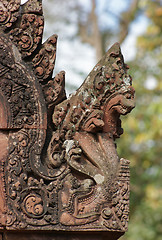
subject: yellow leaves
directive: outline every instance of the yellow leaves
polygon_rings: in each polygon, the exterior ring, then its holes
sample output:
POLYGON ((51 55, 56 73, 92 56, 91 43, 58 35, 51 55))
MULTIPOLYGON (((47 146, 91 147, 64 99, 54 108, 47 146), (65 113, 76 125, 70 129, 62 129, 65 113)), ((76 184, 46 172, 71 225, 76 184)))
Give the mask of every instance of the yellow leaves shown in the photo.
POLYGON ((155 32, 160 31, 156 28, 159 28, 157 27, 154 29, 152 27, 152 31, 151 33, 149 32, 148 34, 148 32, 142 36, 138 38, 137 42, 137 46, 142 49, 144 49, 148 51, 152 51, 156 48, 162 44, 162 36, 157 34, 155 34, 155 32), (154 30, 154 33, 153 32, 154 30))
POLYGON ((156 9, 155 12, 155 13, 158 17, 162 16, 162 7, 160 7, 156 9))
POLYGON ((131 160, 130 165, 132 168, 136 166, 137 162, 137 161, 136 157, 132 156, 131 160))
POLYGON ((147 9, 146 14, 154 23, 162 28, 162 8, 159 3, 152 3, 152 5, 151 3, 147 9))
POLYGON ((155 6, 151 5, 153 6, 149 5, 151 6, 147 9, 147 15, 150 17, 161 17, 162 15, 162 7, 161 7, 158 5, 153 5, 155 6))
POLYGON ((148 0, 141 0, 140 2, 139 0, 139 5, 138 5, 141 9, 146 7, 148 3, 148 0))
POLYGON ((151 7, 151 4, 147 11, 149 17, 157 17, 155 18, 160 17, 162 16, 162 7, 158 5, 153 5, 155 6, 152 5, 151 7))
POLYGON ((158 1, 145 1, 145 2, 144 6, 146 15, 148 16, 151 21, 151 22, 146 31, 143 35, 138 38, 137 46, 142 50, 148 51, 152 51, 157 48, 157 47, 162 45, 162 7, 158 1))
POLYGON ((137 126, 137 121, 136 120, 132 115, 129 119, 129 125, 130 129, 135 129, 137 126))
POLYGON ((160 207, 162 204, 162 188, 158 187, 160 188, 155 187, 155 185, 151 184, 147 186, 146 189, 146 200, 151 207, 155 209, 158 207, 160 207))
POLYGON ((130 233, 127 239, 135 240, 138 239, 161 240, 162 222, 162 191, 161 182, 162 178, 160 166, 162 158, 162 78, 162 8, 159 3, 161 1, 140 0, 140 5, 139 7, 143 9, 149 18, 149 25, 145 31, 138 39, 136 61, 133 62, 131 67, 132 75, 134 82, 133 84, 136 90, 137 102, 136 107, 127 119, 123 119, 122 125, 126 133, 121 138, 121 156, 127 156, 127 158, 131 160, 131 180, 132 184, 131 195, 131 204, 135 210, 131 219, 128 233, 130 233), (156 87, 147 87, 151 85, 154 80, 147 81, 150 77, 156 80, 156 87))
POLYGON ((161 30, 159 26, 155 25, 150 25, 149 27, 148 25, 147 32, 149 35, 155 35, 161 33, 161 30))
POLYGON ((162 81, 159 81, 158 85, 158 89, 161 89, 162 91, 162 81))
POLYGON ((136 135, 135 139, 135 143, 142 144, 142 143, 147 141, 149 138, 148 134, 144 133, 146 132, 142 132, 140 133, 137 135, 136 135))
POLYGON ((129 115, 127 118, 127 122, 123 117, 123 125, 124 129, 129 129, 131 131, 135 131, 136 128, 137 130, 138 124, 136 120, 136 117, 135 119, 133 115, 129 115))
POLYGON ((149 160, 144 160, 142 164, 144 169, 148 169, 149 168, 151 164, 149 160))

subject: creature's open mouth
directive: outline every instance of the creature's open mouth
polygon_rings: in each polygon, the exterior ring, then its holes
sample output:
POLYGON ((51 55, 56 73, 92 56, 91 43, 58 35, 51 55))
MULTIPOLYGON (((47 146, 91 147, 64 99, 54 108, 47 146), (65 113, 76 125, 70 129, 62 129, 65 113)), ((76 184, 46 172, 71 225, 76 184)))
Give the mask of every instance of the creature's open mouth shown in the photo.
POLYGON ((119 114, 124 115, 128 114, 134 107, 130 106, 129 107, 121 104, 117 105, 112 106, 111 110, 112 108, 113 110, 118 112, 119 114))
POLYGON ((135 106, 134 94, 132 92, 131 90, 126 92, 122 94, 115 95, 114 97, 110 99, 106 105, 105 109, 104 118, 104 124, 105 122, 104 128, 104 132, 108 132, 112 134, 114 139, 119 138, 122 133, 123 133, 123 129, 121 128, 121 124, 120 115, 125 115, 129 113, 135 106))
POLYGON ((123 94, 117 95, 113 98, 110 101, 108 105, 109 105, 109 111, 113 109, 118 112, 118 113, 122 115, 126 115, 128 113, 135 107, 135 103, 134 96, 131 92, 128 91, 123 94))

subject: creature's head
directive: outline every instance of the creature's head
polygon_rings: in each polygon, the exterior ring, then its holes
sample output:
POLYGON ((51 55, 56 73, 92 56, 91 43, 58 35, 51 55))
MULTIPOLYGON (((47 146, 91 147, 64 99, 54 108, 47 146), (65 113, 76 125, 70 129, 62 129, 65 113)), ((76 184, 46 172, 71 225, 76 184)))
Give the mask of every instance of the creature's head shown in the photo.
POLYGON ((85 131, 94 133, 99 131, 108 132, 112 134, 114 138, 118 137, 122 134, 122 130, 120 126, 120 115, 125 115, 131 111, 135 107, 134 98, 134 90, 132 86, 132 81, 131 77, 127 74, 128 66, 124 62, 123 56, 121 53, 120 47, 118 43, 115 43, 109 50, 105 55, 93 69, 84 82, 80 88, 65 101, 57 106, 53 116, 53 120, 55 125, 58 129, 67 131, 71 129, 71 132, 80 131, 85 131))

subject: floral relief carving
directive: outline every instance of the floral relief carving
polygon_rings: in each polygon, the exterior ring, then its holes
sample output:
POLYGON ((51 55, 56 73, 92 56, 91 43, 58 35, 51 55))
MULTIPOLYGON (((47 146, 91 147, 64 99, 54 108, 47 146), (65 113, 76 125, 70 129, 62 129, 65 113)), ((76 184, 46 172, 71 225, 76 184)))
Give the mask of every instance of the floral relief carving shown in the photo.
POLYGON ((34 14, 23 14, 21 21, 20 28, 16 28, 11 31, 11 37, 9 38, 15 42, 18 47, 18 49, 22 52, 22 56, 25 57, 30 56, 37 48, 40 42, 41 42, 43 30, 43 18, 42 16, 38 16, 34 14))
POLYGON ((4 187, 0 191, 4 211, 0 207, 0 228, 10 230, 67 230, 80 231, 84 230, 111 231, 123 233, 127 230, 129 210, 129 161, 123 158, 119 159, 116 148, 115 140, 123 133, 120 116, 128 114, 135 107, 134 92, 132 85, 132 80, 128 73, 128 67, 125 63, 118 43, 114 44, 96 65, 87 77, 81 87, 73 94, 66 98, 65 85, 65 71, 61 72, 52 77, 56 56, 57 35, 53 35, 43 44, 41 43, 43 31, 42 1, 29 1, 20 7, 20 1, 8 1, 2 0, 0 7, 0 23, 1 27, 0 38, 0 106, 0 137, 3 141, 5 151, 0 154, 0 184, 4 187))
POLYGON ((20 1, 21 2, 20 0, 7 0, 9 1, 4 0, 6 1, 1 1, 0 6, 0 25, 5 28, 10 28, 15 21, 17 21, 17 20, 19 16, 20 1))

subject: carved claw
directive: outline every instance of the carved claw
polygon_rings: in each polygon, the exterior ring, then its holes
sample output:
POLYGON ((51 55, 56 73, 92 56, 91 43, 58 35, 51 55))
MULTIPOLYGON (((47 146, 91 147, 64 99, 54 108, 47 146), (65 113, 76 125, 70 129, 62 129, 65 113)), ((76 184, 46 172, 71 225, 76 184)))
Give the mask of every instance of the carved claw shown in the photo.
POLYGON ((65 212, 61 215, 60 219, 60 223, 64 225, 70 226, 71 224, 72 226, 79 225, 83 225, 96 221, 99 217, 100 214, 94 212, 92 213, 88 213, 84 215, 79 215, 75 217, 70 214, 66 212, 65 212))
POLYGON ((93 132, 91 133, 101 131, 104 125, 103 116, 103 112, 99 110, 94 110, 88 117, 83 126, 84 127, 82 127, 84 131, 89 132, 93 132))

